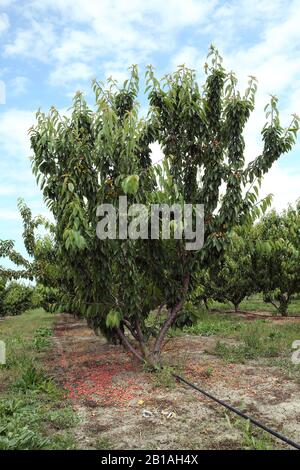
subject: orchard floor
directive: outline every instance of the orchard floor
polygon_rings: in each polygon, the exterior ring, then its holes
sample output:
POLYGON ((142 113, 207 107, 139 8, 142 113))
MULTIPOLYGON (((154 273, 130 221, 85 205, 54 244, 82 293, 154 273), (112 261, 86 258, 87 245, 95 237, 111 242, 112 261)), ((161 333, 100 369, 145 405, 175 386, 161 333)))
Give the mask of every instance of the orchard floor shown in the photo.
MULTIPOLYGON (((179 384, 168 387, 158 384, 155 374, 148 373, 119 346, 108 345, 104 338, 95 336, 83 320, 77 320, 66 314, 61 314, 56 322, 53 339, 53 347, 48 356, 46 366, 49 372, 66 390, 66 396, 70 397, 79 419, 74 431, 78 448, 87 449, 228 449, 277 449, 290 448, 255 428, 250 428, 246 422, 191 389, 179 384)), ((267 365, 259 360, 248 361, 244 364, 231 364, 216 356, 208 353, 218 339, 216 335, 207 337, 186 335, 169 339, 165 349, 165 362, 175 365, 178 373, 218 397, 238 407, 259 420, 300 443, 300 385, 277 366, 267 365)))

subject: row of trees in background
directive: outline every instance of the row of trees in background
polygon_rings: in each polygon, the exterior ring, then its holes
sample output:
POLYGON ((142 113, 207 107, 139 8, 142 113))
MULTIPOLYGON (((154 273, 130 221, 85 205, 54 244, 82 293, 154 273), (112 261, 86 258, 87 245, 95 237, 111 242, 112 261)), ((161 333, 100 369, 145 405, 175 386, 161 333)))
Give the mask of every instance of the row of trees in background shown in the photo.
POLYGON ((274 209, 266 215, 257 223, 250 225, 236 227, 231 234, 231 242, 224 253, 224 257, 206 271, 202 272, 199 277, 199 284, 193 296, 206 302, 211 299, 221 302, 227 301, 232 303, 237 311, 241 302, 248 296, 261 292, 265 301, 271 303, 279 314, 286 316, 288 312, 288 307, 293 298, 300 293, 300 202, 295 208, 291 207, 279 214, 274 209))
POLYGON ((47 311, 52 311, 53 306, 57 301, 57 294, 55 290, 39 284, 35 286, 13 281, 7 283, 1 278, 0 289, 0 317, 8 315, 14 316, 23 313, 28 309, 43 308, 47 311))
POLYGON ((19 200, 18 206, 23 223, 23 235, 24 245, 28 256, 26 258, 16 251, 12 240, 0 240, 0 258, 5 258, 11 262, 14 268, 9 268, 0 266, 0 316, 11 315, 18 315, 28 309, 41 307, 48 311, 52 311, 56 309, 58 303, 62 297, 64 285, 60 268, 56 254, 54 233, 56 227, 44 218, 40 216, 33 218, 31 211, 27 206, 23 200, 19 200), (36 235, 36 231, 39 227, 43 227, 44 235, 36 235), (25 283, 25 280, 30 281, 34 281, 35 285, 29 282, 25 283))

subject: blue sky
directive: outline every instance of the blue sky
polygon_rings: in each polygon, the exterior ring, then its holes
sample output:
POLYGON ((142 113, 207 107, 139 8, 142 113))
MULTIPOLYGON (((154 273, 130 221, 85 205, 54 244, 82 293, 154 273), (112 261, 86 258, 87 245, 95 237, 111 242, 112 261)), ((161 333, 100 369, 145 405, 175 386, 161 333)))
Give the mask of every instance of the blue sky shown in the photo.
MULTIPOLYGON (((255 112, 246 129, 247 158, 252 159, 260 152, 261 144, 259 132, 264 122, 264 107, 270 93, 278 95, 283 125, 288 125, 292 111, 300 114, 300 0, 242 0, 238 1, 170 0, 97 0, 0 0, 0 31, 1 47, 0 78, 6 89, 6 103, 0 105, 0 239, 15 239, 17 247, 22 251, 21 224, 17 208, 17 197, 22 196, 36 214, 47 212, 31 172, 29 159, 30 151, 27 130, 34 122, 34 113, 40 107, 46 111, 52 104, 63 111, 70 106, 72 96, 78 88, 85 92, 89 101, 93 102, 90 85, 93 76, 101 80, 111 75, 121 80, 125 78, 127 68, 133 63, 137 63, 142 74, 146 64, 153 63, 159 76, 169 72, 182 63, 197 70, 201 81, 205 58, 210 42, 215 43, 224 57, 225 66, 236 71, 243 89, 249 74, 257 76, 259 86, 255 112)), ((292 152, 281 159, 270 172, 262 186, 262 196, 270 192, 274 194, 274 204, 279 210, 300 196, 299 182, 300 172, 299 156, 300 143, 292 152)), ((160 148, 153 145, 153 159, 159 158, 160 148)))

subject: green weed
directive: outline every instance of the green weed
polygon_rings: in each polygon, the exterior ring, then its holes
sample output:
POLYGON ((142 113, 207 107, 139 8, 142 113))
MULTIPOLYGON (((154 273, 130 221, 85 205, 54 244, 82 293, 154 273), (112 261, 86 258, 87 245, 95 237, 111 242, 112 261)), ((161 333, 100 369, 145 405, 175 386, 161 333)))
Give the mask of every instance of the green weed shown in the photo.
POLYGON ((173 375, 175 373, 175 369, 172 367, 167 365, 155 372, 154 377, 153 375, 154 381, 154 385, 157 387, 170 388, 174 388, 176 384, 176 381, 173 375))
POLYGON ((51 329, 45 327, 41 327, 36 330, 34 335, 33 342, 34 348, 38 351, 45 349, 50 346, 50 338, 53 334, 51 329))
POLYGON ((236 429, 240 431, 241 435, 241 445, 242 449, 247 450, 274 450, 274 444, 271 438, 267 433, 252 425, 252 423, 248 420, 231 416, 227 413, 225 413, 225 418, 228 426, 232 429, 236 429))
POLYGON ((101 438, 100 438, 96 441, 95 446, 97 450, 108 450, 112 449, 112 446, 107 437, 103 437, 101 438))

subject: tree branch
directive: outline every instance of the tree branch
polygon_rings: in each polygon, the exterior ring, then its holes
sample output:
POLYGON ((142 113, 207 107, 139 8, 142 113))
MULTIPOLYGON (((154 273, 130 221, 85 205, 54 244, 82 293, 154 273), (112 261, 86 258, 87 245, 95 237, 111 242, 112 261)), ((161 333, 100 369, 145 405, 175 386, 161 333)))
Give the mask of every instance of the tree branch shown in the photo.
POLYGON ((117 333, 122 343, 126 348, 130 350, 131 353, 141 361, 142 361, 143 363, 144 359, 140 353, 134 348, 128 339, 119 327, 117 328, 116 329, 117 333))
POLYGON ((181 300, 170 311, 168 317, 164 323, 159 333, 155 342, 154 349, 154 354, 158 354, 160 351, 163 340, 169 329, 175 320, 177 315, 180 311, 182 307, 185 300, 185 297, 188 290, 190 278, 190 274, 187 274, 184 279, 181 300))
POLYGON ((130 332, 133 337, 138 341, 139 341, 139 337, 138 336, 132 327, 130 323, 127 319, 124 319, 122 320, 124 324, 130 332))

